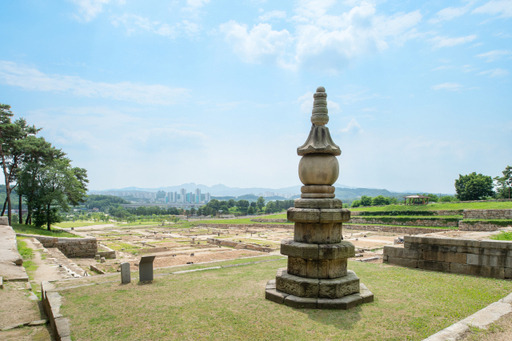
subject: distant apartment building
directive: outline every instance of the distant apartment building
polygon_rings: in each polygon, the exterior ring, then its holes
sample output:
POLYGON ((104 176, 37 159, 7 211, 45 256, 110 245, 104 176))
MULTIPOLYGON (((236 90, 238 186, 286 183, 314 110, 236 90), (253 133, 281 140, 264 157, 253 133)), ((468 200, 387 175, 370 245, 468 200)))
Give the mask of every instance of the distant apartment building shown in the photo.
POLYGON ((186 190, 182 188, 179 193, 177 192, 168 192, 166 198, 166 203, 173 204, 179 204, 177 203, 186 204, 204 204, 208 203, 211 199, 210 193, 202 194, 200 189, 196 189, 195 192, 186 192, 186 190))

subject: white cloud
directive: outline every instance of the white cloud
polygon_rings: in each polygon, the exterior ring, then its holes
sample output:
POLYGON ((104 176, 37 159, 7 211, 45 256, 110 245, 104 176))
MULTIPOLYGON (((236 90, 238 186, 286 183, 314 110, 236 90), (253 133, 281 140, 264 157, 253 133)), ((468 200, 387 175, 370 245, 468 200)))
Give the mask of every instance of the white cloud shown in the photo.
POLYGON ((482 14, 497 15, 503 18, 508 18, 512 17, 512 1, 508 0, 491 0, 485 4, 475 9, 474 9, 472 13, 482 14))
POLYGON ((458 91, 460 91, 463 87, 463 86, 457 83, 455 83, 445 82, 447 83, 443 83, 432 86, 432 89, 435 90, 458 91))
POLYGON ((438 36, 431 39, 431 41, 434 45, 435 48, 450 47, 470 42, 476 39, 478 37, 475 35, 467 35, 469 36, 451 38, 438 36))
POLYGON ((448 21, 461 16, 468 12, 468 8, 466 7, 450 7, 442 9, 438 13, 437 11, 436 18, 432 20, 430 21, 434 23, 435 23, 443 21, 448 21))
POLYGON ((132 14, 124 14, 119 16, 113 16, 111 20, 112 24, 116 27, 123 26, 126 30, 127 34, 132 34, 140 30, 166 37, 172 39, 176 39, 181 33, 192 36, 198 33, 200 29, 199 25, 188 20, 183 20, 175 24, 171 25, 157 21, 153 21, 148 18, 132 14))
POLYGON ((286 17, 286 12, 284 11, 273 10, 273 11, 268 12, 258 17, 258 20, 264 22, 269 21, 275 19, 285 19, 286 17))
POLYGON ((362 132, 362 129, 360 125, 355 118, 352 118, 351 120, 345 128, 341 129, 341 132, 344 133, 357 133, 362 132))
POLYGON ((480 72, 479 75, 482 75, 487 76, 492 78, 501 77, 507 76, 509 73, 509 71, 504 69, 498 68, 494 69, 493 69, 480 72))
POLYGON ((400 13, 390 16, 377 14, 375 5, 363 1, 347 11, 335 14, 337 10, 330 10, 336 3, 332 0, 302 0, 295 10, 296 15, 291 20, 292 27, 290 31, 286 30, 274 30, 270 24, 260 23, 250 28, 245 25, 232 21, 222 24, 221 31, 234 50, 245 62, 259 62, 266 58, 272 57, 282 67, 296 69, 301 66, 308 66, 335 73, 349 61, 359 56, 376 50, 380 51, 388 48, 392 43, 401 44, 417 35, 414 28, 420 21, 422 17, 419 11, 400 13))
MULTIPOLYGON (((93 19, 103 11, 103 7, 113 1, 111 0, 70 0, 78 6, 79 15, 76 16, 79 20, 87 22, 93 19)), ((124 4, 124 0, 118 0, 117 3, 124 4)))
POLYGON ((30 91, 61 92, 69 93, 80 97, 105 98, 142 104, 167 105, 171 105, 180 101, 184 98, 188 97, 189 93, 188 89, 178 88, 171 88, 167 86, 158 84, 150 85, 128 82, 110 83, 89 81, 76 76, 72 76, 53 74, 46 74, 32 67, 25 66, 9 61, 0 61, 0 83, 23 88, 30 91))
POLYGON ((287 30, 276 31, 272 29, 271 25, 265 23, 261 23, 248 30, 246 25, 241 25, 234 21, 230 21, 220 26, 220 31, 224 34, 227 41, 233 45, 235 51, 245 62, 254 63, 260 62, 265 58, 272 57, 282 62, 282 56, 288 45, 292 42, 292 38, 290 34, 287 30))
POLYGON ((488 62, 493 62, 501 59, 504 58, 512 56, 512 51, 508 50, 493 50, 485 53, 479 54, 478 53, 477 57, 484 58, 488 62))

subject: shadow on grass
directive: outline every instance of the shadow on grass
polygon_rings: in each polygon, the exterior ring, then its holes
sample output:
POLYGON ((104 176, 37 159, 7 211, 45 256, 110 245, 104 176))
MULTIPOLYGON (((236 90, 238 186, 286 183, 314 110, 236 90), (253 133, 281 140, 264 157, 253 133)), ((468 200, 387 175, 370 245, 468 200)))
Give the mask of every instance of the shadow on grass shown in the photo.
POLYGON ((351 330, 355 328, 360 320, 361 320, 362 306, 357 306, 347 310, 329 309, 302 309, 303 312, 308 315, 308 318, 316 322, 324 325, 333 327, 340 330, 351 330))

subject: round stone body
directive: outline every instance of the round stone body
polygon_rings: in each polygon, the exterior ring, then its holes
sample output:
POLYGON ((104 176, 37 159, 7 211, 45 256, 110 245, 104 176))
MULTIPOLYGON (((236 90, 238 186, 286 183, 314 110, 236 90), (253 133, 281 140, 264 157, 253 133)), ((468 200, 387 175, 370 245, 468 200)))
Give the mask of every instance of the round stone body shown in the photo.
POLYGON ((331 185, 335 183, 338 178, 339 172, 339 165, 337 159, 334 155, 326 154, 307 154, 302 157, 299 163, 299 178, 304 185, 331 185))

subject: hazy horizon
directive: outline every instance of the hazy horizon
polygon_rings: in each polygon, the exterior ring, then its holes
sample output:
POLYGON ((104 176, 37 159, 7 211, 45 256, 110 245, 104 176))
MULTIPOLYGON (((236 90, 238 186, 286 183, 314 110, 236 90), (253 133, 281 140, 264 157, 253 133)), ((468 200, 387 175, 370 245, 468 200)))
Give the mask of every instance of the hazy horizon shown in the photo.
POLYGON ((0 30, 3 44, 0 53, 0 103, 11 104, 14 114, 43 129, 40 135, 68 154, 74 165, 87 169, 92 190, 135 186, 149 189, 170 183, 226 184, 231 187, 288 187, 298 185, 296 148, 308 137, 314 90, 320 85, 326 88, 330 121, 328 125, 334 142, 341 147, 339 183, 352 187, 453 194, 456 177, 473 172, 496 177, 512 162, 512 90, 511 79, 512 55, 512 1, 499 0, 464 0, 449 2, 416 2, 304 0, 283 3, 258 0, 231 2, 200 0, 130 2, 122 0, 67 0, 45 2, 29 0, 0 3, 0 30))

